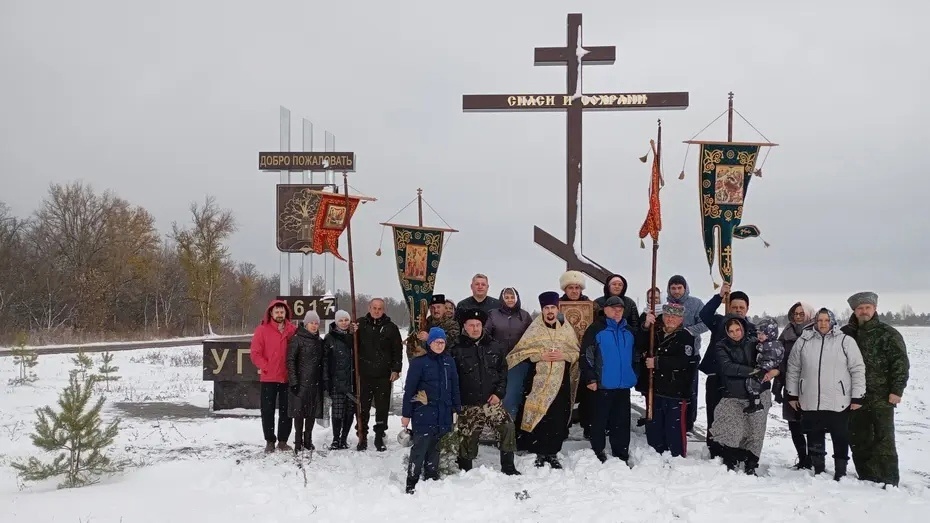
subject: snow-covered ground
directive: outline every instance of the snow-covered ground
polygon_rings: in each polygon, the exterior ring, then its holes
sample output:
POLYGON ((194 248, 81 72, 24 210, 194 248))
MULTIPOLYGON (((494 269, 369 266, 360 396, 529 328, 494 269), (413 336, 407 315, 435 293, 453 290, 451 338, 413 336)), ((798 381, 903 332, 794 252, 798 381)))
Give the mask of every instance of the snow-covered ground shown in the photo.
MULTIPOLYGON (((403 494, 405 449, 395 442, 400 418, 391 417, 388 452, 325 451, 299 462, 289 452, 263 456, 260 422, 251 416, 213 417, 208 411, 211 383, 201 381, 200 346, 167 352, 153 349, 122 352, 114 356, 122 377, 107 395, 106 419, 119 415, 125 421, 111 453, 140 465, 85 489, 56 490, 57 481, 21 486, 9 461, 36 453, 29 438, 37 407, 54 403, 72 368, 69 355, 42 356, 35 370, 40 378, 33 386, 7 387, 6 382, 16 374, 11 358, 0 359, 0 508, 0 522, 185 522, 294 521, 307 515, 313 521, 403 520, 408 521, 556 521, 571 517, 581 521, 663 521, 718 522, 723 518, 742 516, 744 521, 924 521, 930 505, 930 329, 902 329, 911 356, 911 380, 896 417, 901 470, 901 487, 887 491, 851 477, 836 484, 829 473, 818 478, 791 469, 795 456, 777 405, 772 409, 759 478, 728 472, 719 462, 707 460, 704 446, 692 443, 688 459, 660 457, 647 446, 641 429, 633 429, 632 470, 616 461, 599 464, 584 441, 568 441, 564 447, 564 471, 532 468, 532 456, 517 457, 522 477, 507 477, 499 473, 498 454, 493 448, 482 447, 477 469, 436 482, 422 482, 413 496, 403 494)), ((316 427, 313 437, 317 448, 325 448, 331 438, 328 429, 316 427)))

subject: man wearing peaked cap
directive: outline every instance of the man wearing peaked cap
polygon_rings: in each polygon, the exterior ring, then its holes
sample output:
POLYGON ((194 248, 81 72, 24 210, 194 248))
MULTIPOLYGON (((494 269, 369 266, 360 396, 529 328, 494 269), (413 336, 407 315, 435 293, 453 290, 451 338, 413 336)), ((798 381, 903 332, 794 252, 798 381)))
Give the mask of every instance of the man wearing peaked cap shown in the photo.
POLYGON ((445 305, 446 299, 444 294, 433 294, 430 303, 430 314, 424 325, 418 326, 418 332, 416 339, 408 338, 407 344, 407 353, 408 361, 413 358, 426 354, 428 331, 434 327, 439 327, 446 333, 447 339, 451 342, 457 339, 460 333, 460 328, 457 321, 447 316, 445 305))
POLYGON ((457 461, 461 470, 467 471, 472 468, 473 460, 477 457, 479 440, 483 428, 488 425, 499 433, 502 471, 508 475, 519 475, 514 463, 514 454, 516 450, 514 422, 504 408, 502 401, 506 393, 508 368, 506 359, 507 351, 506 346, 484 333, 484 326, 487 320, 487 312, 475 308, 461 311, 459 317, 463 324, 463 331, 453 343, 451 354, 455 361, 458 372, 461 401, 463 406, 463 412, 458 418, 457 426, 463 437, 458 453, 457 461))
POLYGON ((461 318, 463 324, 469 320, 476 320, 480 321, 482 325, 486 324, 488 317, 487 313, 481 309, 470 309, 463 312, 461 318))
POLYGON ((850 413, 849 424, 852 456, 859 479, 898 486, 899 478, 898 457, 895 444, 894 409, 900 403, 909 378, 909 362, 906 346, 902 336, 895 328, 881 321, 876 310, 878 297, 874 292, 866 291, 857 293, 849 297, 848 302, 853 311, 848 324, 840 330, 856 341, 866 366, 866 390, 861 408, 850 413))

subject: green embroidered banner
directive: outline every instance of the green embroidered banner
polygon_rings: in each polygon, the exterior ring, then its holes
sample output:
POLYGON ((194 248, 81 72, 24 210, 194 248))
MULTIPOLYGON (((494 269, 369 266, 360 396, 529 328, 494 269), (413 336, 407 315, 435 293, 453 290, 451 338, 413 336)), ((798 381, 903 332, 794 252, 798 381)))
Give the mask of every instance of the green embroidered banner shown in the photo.
POLYGON ((410 315, 411 331, 417 329, 418 319, 427 314, 433 294, 436 276, 440 262, 443 245, 444 231, 425 227, 392 225, 395 250, 395 258, 400 284, 410 315))
POLYGON ((760 233, 758 227, 751 225, 741 225, 744 203, 750 181, 754 172, 760 145, 722 142, 701 143, 700 166, 700 190, 704 245, 709 268, 712 271, 716 251, 719 272, 724 282, 731 283, 733 274, 732 255, 732 240, 759 237, 760 233))

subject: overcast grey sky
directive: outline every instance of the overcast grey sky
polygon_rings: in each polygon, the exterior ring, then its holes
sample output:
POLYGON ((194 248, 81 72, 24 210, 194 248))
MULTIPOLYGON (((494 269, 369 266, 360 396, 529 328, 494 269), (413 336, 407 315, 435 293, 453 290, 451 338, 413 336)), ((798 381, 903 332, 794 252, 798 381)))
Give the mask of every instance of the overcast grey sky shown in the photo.
MULTIPOLYGON (((850 292, 868 288, 885 295, 884 309, 906 302, 930 310, 928 271, 926 147, 930 114, 925 97, 930 88, 930 38, 923 24, 930 9, 920 2, 813 2, 667 1, 663 2, 565 1, 380 2, 290 1, 247 2, 6 0, 0 4, 0 167, 3 199, 20 215, 34 211, 51 183, 82 179, 150 209, 165 232, 173 220, 186 220, 188 203, 213 193, 222 206, 234 209, 241 228, 232 242, 233 255, 271 273, 279 267, 273 238, 275 173, 257 172, 257 151, 278 149, 278 106, 313 121, 320 149, 324 128, 336 136, 337 150, 355 150, 360 168, 349 183, 380 201, 360 208, 353 223, 359 292, 399 296, 395 267, 389 256, 376 257, 382 222, 414 197, 416 188, 460 232, 447 244, 439 274, 439 290, 458 300, 466 296, 471 273, 488 272, 493 292, 513 284, 528 298, 555 286, 565 264, 532 242, 534 224, 564 240, 565 115, 557 113, 462 113, 461 94, 562 92, 566 80, 564 67, 533 67, 533 47, 564 45, 567 12, 584 13, 584 45, 616 45, 617 63, 584 68, 584 92, 690 91, 692 104, 686 111, 590 112, 584 116, 584 235, 586 255, 631 280, 630 295, 641 299, 649 281, 650 251, 640 249, 637 234, 646 212, 649 165, 640 162, 660 116, 664 126, 663 229, 659 265, 661 282, 674 273, 684 273, 702 299, 713 292, 702 248, 697 193, 697 148, 689 153, 685 180, 678 181, 688 139, 725 109, 728 90, 736 93, 736 108, 773 141, 780 143, 750 187, 742 223, 759 225, 771 249, 752 239, 735 246, 735 285, 754 297, 753 310, 781 311, 799 297, 818 305, 839 306, 850 292)), ((753 130, 737 118, 735 139, 758 140, 753 130)), ((725 118, 700 137, 726 139, 725 118)), ((415 224, 414 207, 397 219, 415 224)), ((347 287, 345 266, 341 266, 338 286, 347 287)), ((600 286, 589 281, 588 294, 595 298, 600 286)), ((296 122, 292 148, 301 146, 296 122)), ((442 223, 427 211, 428 224, 442 223)))

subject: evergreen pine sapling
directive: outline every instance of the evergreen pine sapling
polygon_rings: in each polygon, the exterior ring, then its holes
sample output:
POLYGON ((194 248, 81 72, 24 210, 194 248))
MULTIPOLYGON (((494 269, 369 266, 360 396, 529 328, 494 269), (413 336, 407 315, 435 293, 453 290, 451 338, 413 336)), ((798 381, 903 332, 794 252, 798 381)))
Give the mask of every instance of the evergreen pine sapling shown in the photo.
POLYGON ((35 367, 38 363, 38 355, 34 350, 26 349, 27 336, 23 333, 19 333, 16 338, 15 345, 11 352, 14 364, 18 370, 18 376, 9 380, 9 385, 14 386, 27 384, 37 381, 38 377, 31 369, 35 367))
POLYGON ((96 483, 101 475, 117 472, 123 468, 125 462, 114 462, 102 453, 112 444, 119 430, 119 418, 115 419, 104 428, 100 415, 105 399, 101 396, 91 408, 87 409, 92 395, 93 379, 79 380, 76 372, 70 374, 69 384, 60 394, 58 402, 61 412, 55 412, 48 406, 36 410, 35 432, 30 436, 34 445, 47 452, 60 452, 49 465, 32 456, 25 462, 13 462, 12 466, 24 481, 38 481, 60 476, 65 476, 58 488, 71 488, 96 483))
POLYGON ((101 365, 98 369, 98 375, 95 380, 104 382, 106 391, 109 392, 109 382, 119 380, 121 377, 115 374, 119 369, 119 367, 112 365, 113 355, 108 351, 101 354, 101 365))
MULTIPOLYGON (((79 374, 81 381, 85 381, 89 378, 88 373, 93 367, 93 362, 92 358, 81 351, 71 360, 76 367, 76 368, 71 371, 72 374, 79 374)), ((93 380, 95 376, 91 375, 89 379, 93 380)))

